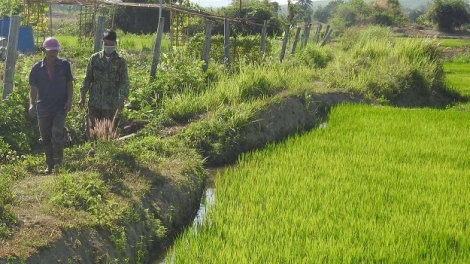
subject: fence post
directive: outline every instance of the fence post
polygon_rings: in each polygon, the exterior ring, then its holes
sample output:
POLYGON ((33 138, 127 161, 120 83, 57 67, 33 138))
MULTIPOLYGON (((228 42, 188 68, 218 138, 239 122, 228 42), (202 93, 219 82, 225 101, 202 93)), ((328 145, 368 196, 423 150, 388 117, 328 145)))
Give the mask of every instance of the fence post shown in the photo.
POLYGON ((315 35, 315 42, 318 43, 319 41, 320 33, 322 28, 322 24, 319 24, 317 27, 317 29, 315 35))
POLYGON ((280 58, 281 63, 284 57, 287 44, 289 35, 290 25, 286 25, 285 33, 282 46, 280 57, 280 58))
POLYGON ((227 18, 224 18, 224 49, 225 55, 224 60, 226 68, 230 69, 230 32, 229 23, 227 18))
POLYGON ((303 44, 304 48, 308 43, 308 40, 310 35, 311 25, 313 24, 309 23, 306 27, 306 30, 304 38, 304 46, 303 44))
POLYGON ((293 45, 292 49, 291 54, 294 54, 296 49, 297 43, 299 39, 300 35, 301 28, 299 27, 297 27, 295 36, 293 45))
POLYGON ((164 23, 165 20, 164 17, 160 17, 157 29, 156 39, 154 44, 153 57, 150 74, 151 78, 155 78, 156 73, 156 69, 158 64, 161 51, 161 45, 163 33, 164 23))
POLYGON ((324 41, 327 35, 330 28, 330 27, 328 24, 327 27, 326 27, 324 35, 323 34, 322 43, 324 41))
POLYGON ((20 19, 19 15, 12 15, 10 19, 10 25, 8 38, 7 51, 7 55, 5 65, 4 77, 3 94, 3 100, 13 91, 14 79, 15 68, 17 57, 18 35, 19 31, 20 19))
POLYGON ((101 50, 102 43, 104 30, 104 18, 103 16, 99 16, 98 19, 98 23, 95 31, 94 46, 94 52, 97 52, 101 50))
POLYGON ((307 35, 308 25, 304 25, 302 37, 301 42, 301 48, 303 48, 306 44, 306 39, 307 35))
POLYGON ((325 36, 321 44, 321 46, 324 46, 330 37, 333 31, 334 30, 330 29, 325 36))
POLYGON ((208 20, 206 20, 205 35, 205 41, 204 45, 203 58, 205 62, 205 63, 203 66, 203 71, 206 72, 208 68, 209 64, 210 54, 210 45, 211 37, 212 25, 212 21, 208 20))
POLYGON ((260 57, 263 57, 265 52, 266 38, 266 21, 264 21, 264 22, 261 33, 261 37, 260 52, 260 57))

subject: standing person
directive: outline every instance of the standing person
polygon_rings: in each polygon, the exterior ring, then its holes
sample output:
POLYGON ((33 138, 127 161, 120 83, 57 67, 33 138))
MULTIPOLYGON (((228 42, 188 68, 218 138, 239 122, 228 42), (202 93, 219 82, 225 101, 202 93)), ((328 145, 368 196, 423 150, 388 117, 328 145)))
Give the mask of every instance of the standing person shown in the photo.
POLYGON ((30 102, 29 109, 29 115, 32 117, 37 114, 40 139, 45 154, 47 167, 44 172, 48 174, 52 172, 54 166, 58 165, 62 162, 64 146, 66 141, 66 134, 64 129, 66 117, 72 106, 73 80, 70 63, 66 59, 58 58, 58 54, 60 49, 60 45, 57 39, 53 37, 48 37, 43 43, 43 49, 45 56, 43 60, 34 64, 30 72, 29 78, 30 90, 29 98, 30 102))
POLYGON ((81 108, 85 108, 86 94, 89 93, 87 119, 87 134, 90 138, 90 132, 96 126, 95 121, 99 120, 102 121, 106 120, 111 121, 113 125, 119 111, 123 109, 125 100, 127 99, 129 92, 129 85, 127 65, 126 60, 116 52, 117 37, 115 31, 109 30, 104 33, 103 38, 104 50, 93 54, 89 59, 84 80, 80 90, 81 95, 79 103, 81 108))

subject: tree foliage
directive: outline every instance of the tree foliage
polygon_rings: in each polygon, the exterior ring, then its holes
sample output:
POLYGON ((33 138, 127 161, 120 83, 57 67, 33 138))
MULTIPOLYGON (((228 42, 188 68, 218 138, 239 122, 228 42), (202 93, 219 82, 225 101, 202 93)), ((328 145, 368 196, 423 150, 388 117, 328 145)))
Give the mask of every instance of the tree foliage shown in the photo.
POLYGON ((370 20, 369 18, 372 13, 371 7, 363 0, 351 0, 351 1, 338 5, 329 22, 336 32, 342 32, 346 29, 353 26, 360 25, 369 24, 370 20))
POLYGON ((38 3, 31 4, 27 5, 21 0, 0 0, 0 18, 9 17, 14 14, 18 14, 20 17, 20 26, 29 25, 33 25, 33 29, 38 32, 46 32, 48 29, 48 23, 49 19, 47 15, 46 15, 49 10, 49 5, 38 3))
POLYGON ((20 0, 4 0, 0 1, 0 17, 8 17, 12 14, 18 14, 20 11, 20 0))
POLYGON ((430 21, 436 25, 438 29, 445 32, 449 32, 466 24, 470 23, 470 15, 466 6, 465 2, 462 0, 435 0, 428 11, 427 16, 430 21))
POLYGON ((320 6, 315 12, 314 11, 313 18, 322 23, 327 23, 329 19, 332 15, 336 9, 338 5, 342 4, 346 1, 342 0, 332 0, 334 1, 330 1, 325 7, 320 6))
POLYGON ((376 0, 370 3, 372 10, 371 23, 375 24, 387 26, 393 26, 393 25, 405 23, 407 19, 401 8, 401 6, 398 0, 376 0))
POLYGON ((402 9, 398 0, 377 0, 367 3, 363 0, 352 0, 348 2, 343 2, 342 0, 338 0, 335 2, 330 2, 327 8, 320 10, 315 13, 315 17, 319 19, 319 21, 325 23, 324 20, 328 18, 328 21, 337 33, 342 32, 346 29, 353 26, 375 25, 390 26, 399 25, 407 22, 408 20, 402 9))
MULTIPOLYGON (((282 33, 282 22, 278 16, 277 11, 279 7, 277 3, 271 3, 267 1, 258 1, 254 0, 252 1, 242 2, 241 9, 237 2, 233 1, 231 6, 222 8, 218 11, 218 15, 230 18, 240 18, 241 21, 248 21, 252 23, 230 23, 231 35, 247 35, 260 34, 262 29, 259 25, 263 25, 266 21, 267 29, 266 33, 270 36, 279 35, 282 33), (253 23, 260 24, 255 26, 253 23)), ((217 20, 212 30, 214 34, 223 34, 223 23, 217 20)))
POLYGON ((311 23, 313 14, 313 4, 312 0, 297 0, 296 5, 300 7, 298 8, 301 10, 300 15, 299 13, 301 19, 306 23, 311 23))
POLYGON ((300 6, 293 4, 291 0, 288 0, 288 9, 287 24, 294 26, 296 23, 296 16, 302 12, 302 11, 300 8, 300 6))

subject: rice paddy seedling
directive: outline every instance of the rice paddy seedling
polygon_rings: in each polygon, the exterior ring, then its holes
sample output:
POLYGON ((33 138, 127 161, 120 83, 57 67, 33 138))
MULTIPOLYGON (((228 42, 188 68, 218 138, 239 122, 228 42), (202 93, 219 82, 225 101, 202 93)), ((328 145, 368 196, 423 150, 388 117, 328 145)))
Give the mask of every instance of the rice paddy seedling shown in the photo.
POLYGON ((177 241, 166 263, 359 263, 467 263, 470 259, 470 231, 468 227, 470 204, 470 175, 468 171, 470 157, 468 132, 470 128, 468 112, 427 109, 401 109, 360 105, 344 105, 333 109, 328 124, 306 134, 292 137, 280 144, 272 144, 263 150, 246 154, 241 157, 236 168, 229 169, 217 177, 215 203, 211 208, 202 227, 186 231, 177 241))
POLYGON ((454 38, 451 38, 447 39, 442 39, 439 41, 442 46, 447 47, 466 47, 470 46, 470 40, 468 39, 459 38, 459 39, 454 38))
POLYGON ((469 61, 459 60, 452 61, 444 63, 444 68, 446 72, 446 80, 450 87, 456 90, 463 95, 470 96, 470 85, 469 87, 470 79, 470 65, 469 61))

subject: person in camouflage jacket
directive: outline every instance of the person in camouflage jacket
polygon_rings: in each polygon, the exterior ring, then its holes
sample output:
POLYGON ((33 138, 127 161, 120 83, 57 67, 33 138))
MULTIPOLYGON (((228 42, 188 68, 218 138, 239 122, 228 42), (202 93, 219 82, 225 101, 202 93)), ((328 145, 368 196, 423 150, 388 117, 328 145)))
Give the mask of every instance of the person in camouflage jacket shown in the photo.
POLYGON ((80 89, 80 95, 79 107, 85 108, 86 95, 89 93, 87 119, 87 134, 90 138, 90 132, 94 130, 97 121, 109 120, 115 126, 119 111, 123 109, 125 100, 127 99, 129 92, 129 83, 127 65, 126 60, 117 53, 115 49, 117 44, 115 32, 111 30, 104 32, 103 43, 105 48, 101 51, 93 54, 89 59, 84 80, 80 89))

